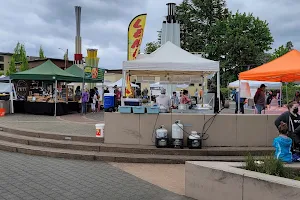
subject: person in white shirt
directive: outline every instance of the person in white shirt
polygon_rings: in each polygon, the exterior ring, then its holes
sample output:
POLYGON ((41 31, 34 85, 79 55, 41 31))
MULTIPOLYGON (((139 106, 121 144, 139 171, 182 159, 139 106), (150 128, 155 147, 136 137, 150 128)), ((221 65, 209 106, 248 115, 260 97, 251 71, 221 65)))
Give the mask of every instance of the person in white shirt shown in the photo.
POLYGON ((95 93, 92 99, 92 101, 91 108, 93 113, 97 112, 96 111, 96 106, 97 98, 97 94, 95 93))
POLYGON ((168 112, 171 106, 170 98, 167 96, 166 95, 166 91, 163 87, 161 90, 161 94, 156 98, 156 102, 158 105, 164 107, 168 112))

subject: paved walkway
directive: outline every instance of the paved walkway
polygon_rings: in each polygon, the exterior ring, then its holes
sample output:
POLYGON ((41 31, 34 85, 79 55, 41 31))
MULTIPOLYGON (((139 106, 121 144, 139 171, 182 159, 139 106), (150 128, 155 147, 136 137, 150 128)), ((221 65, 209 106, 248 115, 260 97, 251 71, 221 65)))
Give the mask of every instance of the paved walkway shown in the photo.
POLYGON ((57 117, 50 116, 36 115, 14 114, 5 116, 0 118, 0 124, 7 126, 16 128, 23 129, 48 132, 60 134, 76 135, 83 136, 95 136, 95 124, 104 121, 104 113, 102 112, 100 113, 93 113, 83 116, 79 114, 74 114, 57 117))
POLYGON ((7 200, 21 200, 39 199, 46 200, 50 199, 57 200, 77 200, 81 199, 88 200, 128 200, 151 200, 188 200, 189 198, 176 194, 147 182, 125 172, 105 162, 95 162, 68 160, 33 156, 14 153, 4 152, 0 151, 0 199, 7 200))

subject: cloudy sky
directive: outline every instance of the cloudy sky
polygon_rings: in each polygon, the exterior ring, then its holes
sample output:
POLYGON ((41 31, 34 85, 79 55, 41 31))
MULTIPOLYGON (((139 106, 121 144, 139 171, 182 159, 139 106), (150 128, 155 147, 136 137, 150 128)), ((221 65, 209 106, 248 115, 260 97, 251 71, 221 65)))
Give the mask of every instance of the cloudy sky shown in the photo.
MULTIPOLYGON (((167 13, 167 9, 166 5, 170 0, 9 0, 1 2, 0 11, 0 52, 12 52, 15 46, 18 41, 25 44, 27 55, 38 56, 38 50, 41 44, 47 57, 63 58, 64 52, 58 48, 69 49, 69 58, 73 57, 75 46, 74 42, 75 34, 75 15, 74 6, 78 5, 82 6, 82 23, 81 28, 83 54, 86 54, 85 48, 99 48, 100 61, 99 66, 102 68, 122 68, 122 61, 126 59, 127 41, 127 27, 132 18, 139 14, 144 13, 148 14, 142 49, 143 49, 146 43, 157 39, 157 31, 161 29, 161 25, 163 18, 167 13)), ((273 47, 275 48, 289 41, 293 42, 295 48, 300 49, 300 1, 290 0, 227 0, 227 5, 231 11, 250 12, 268 22, 275 41, 273 47)), ((173 0, 172 2, 179 3, 183 0, 173 0)))

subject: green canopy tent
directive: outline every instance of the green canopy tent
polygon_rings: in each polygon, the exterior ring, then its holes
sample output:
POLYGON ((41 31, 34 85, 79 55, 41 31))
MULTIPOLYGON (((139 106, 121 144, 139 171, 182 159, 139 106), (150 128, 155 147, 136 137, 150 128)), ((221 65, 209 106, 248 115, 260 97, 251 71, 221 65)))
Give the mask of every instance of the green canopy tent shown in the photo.
POLYGON ((99 70, 104 70, 102 69, 98 69, 98 72, 100 76, 98 76, 98 79, 86 78, 85 75, 84 70, 79 67, 75 64, 74 64, 65 70, 66 72, 67 70, 67 72, 76 76, 77 76, 81 77, 82 83, 82 92, 83 92, 85 84, 86 83, 103 83, 104 81, 104 72, 99 70))
POLYGON ((83 69, 82 69, 75 64, 73 64, 73 65, 66 69, 65 71, 69 73, 78 77, 81 77, 81 81, 80 81, 81 83, 83 79, 84 78, 84 81, 84 82, 91 83, 102 83, 103 81, 103 79, 97 79, 85 78, 84 77, 84 72, 83 69))
POLYGON ((34 68, 25 71, 19 72, 16 73, 11 75, 10 78, 14 80, 36 80, 49 81, 53 81, 58 80, 56 81, 75 82, 82 82, 82 77, 71 74, 61 69, 52 62, 52 61, 49 60, 34 68))
POLYGON ((54 114, 56 117, 56 113, 57 93, 57 81, 72 82, 80 82, 82 81, 82 77, 76 76, 65 71, 56 66, 52 61, 48 60, 47 61, 40 65, 32 69, 31 69, 13 74, 9 77, 13 80, 33 80, 48 81, 55 82, 55 109, 54 114))

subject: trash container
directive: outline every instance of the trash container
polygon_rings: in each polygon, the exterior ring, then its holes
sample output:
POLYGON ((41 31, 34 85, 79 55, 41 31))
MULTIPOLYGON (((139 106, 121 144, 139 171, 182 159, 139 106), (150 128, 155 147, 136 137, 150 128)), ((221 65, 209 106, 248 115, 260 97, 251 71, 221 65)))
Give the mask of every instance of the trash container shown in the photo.
POLYGON ((97 124, 95 125, 96 129, 96 137, 100 137, 103 138, 104 136, 104 128, 105 124, 97 124))

